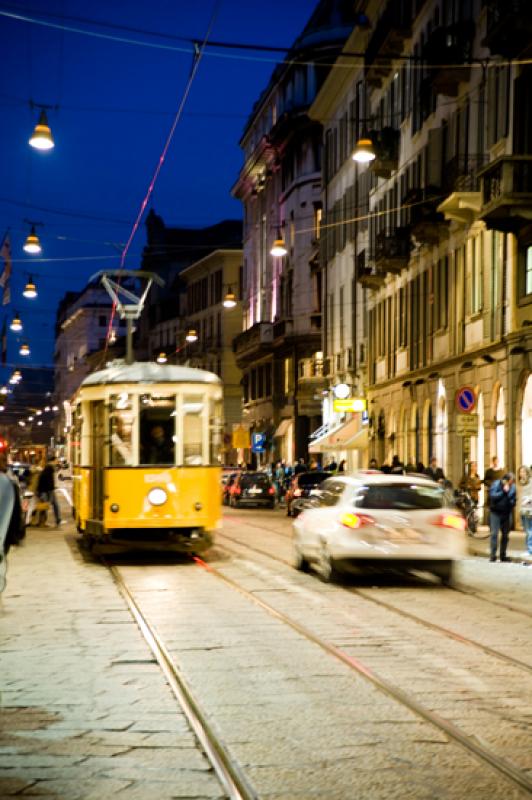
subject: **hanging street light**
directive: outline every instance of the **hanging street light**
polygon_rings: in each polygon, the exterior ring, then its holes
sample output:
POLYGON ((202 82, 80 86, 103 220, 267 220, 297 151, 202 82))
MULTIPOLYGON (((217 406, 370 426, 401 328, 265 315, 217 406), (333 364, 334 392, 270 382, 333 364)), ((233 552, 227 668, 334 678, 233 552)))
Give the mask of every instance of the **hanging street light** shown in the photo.
POLYGON ((22 323, 19 317, 18 312, 15 312, 15 315, 10 325, 10 329, 15 332, 21 332, 23 328, 22 323))
POLYGON ((223 301, 223 306, 228 309, 234 308, 237 304, 236 297, 232 290, 230 285, 226 294, 223 301))
POLYGON ((28 282, 27 282, 23 291, 23 296, 29 299, 33 299, 37 297, 37 291, 36 286, 33 282, 32 276, 30 276, 28 282))
POLYGON ((363 137, 358 140, 355 146, 355 148, 352 154, 352 159, 358 163, 368 163, 372 161, 376 158, 376 152, 372 140, 368 137, 363 137))
POLYGON ((117 338, 115 329, 113 328, 110 333, 109 338, 109 344, 111 344, 111 345, 116 343, 117 338))
POLYGON ((271 249, 270 254, 275 257, 282 257, 287 255, 287 250, 283 236, 279 227, 277 230, 277 236, 271 249))
POLYGON ((35 230, 35 226, 36 225, 32 224, 31 230, 27 237, 23 246, 23 250, 30 254, 39 254, 43 251, 38 237, 35 230))
POLYGON ((30 355, 30 348, 28 344, 23 342, 20 348, 19 353, 21 356, 26 356, 26 357, 30 355))
POLYGON ((167 357, 165 352, 160 352, 156 360, 158 364, 163 364, 167 363, 167 357))
POLYGON ((187 342, 192 343, 196 342, 198 340, 198 336, 196 330, 192 329, 190 329, 187 333, 185 338, 187 342))
POLYGON ((47 119, 46 111, 42 108, 39 118, 32 135, 29 140, 29 144, 35 149, 45 151, 53 149, 55 145, 47 119))

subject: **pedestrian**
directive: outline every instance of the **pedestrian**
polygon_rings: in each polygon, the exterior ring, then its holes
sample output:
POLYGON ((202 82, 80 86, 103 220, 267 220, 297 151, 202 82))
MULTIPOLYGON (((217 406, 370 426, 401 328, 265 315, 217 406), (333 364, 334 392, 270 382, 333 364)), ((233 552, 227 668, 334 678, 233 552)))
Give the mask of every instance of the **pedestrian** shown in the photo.
POLYGON ((425 474, 433 480, 437 482, 445 480, 445 476, 442 468, 438 464, 437 459, 434 455, 430 461, 430 466, 426 469, 425 474))
POLYGON ((295 466, 294 470, 294 474, 297 475, 304 472, 308 471, 305 462, 303 458, 299 458, 295 466))
POLYGON ((38 481, 37 492, 41 501, 51 504, 54 512, 57 527, 62 524, 59 508, 55 492, 55 470, 54 472, 55 462, 53 459, 49 459, 41 473, 38 481))
POLYGON ((344 473, 345 471, 346 460, 344 458, 340 463, 338 467, 338 473, 344 473))
POLYGON ((372 470, 378 470, 378 463, 376 459, 375 458, 371 458, 369 462, 369 469, 372 470))
POLYGON ((25 527, 21 504, 18 484, 7 473, 7 459, 5 454, 0 454, 0 593, 5 588, 7 563, 6 558, 11 545, 20 544, 25 535, 25 527))
POLYGON ((490 562, 496 561, 499 529, 501 532, 500 555, 501 562, 510 560, 506 556, 512 515, 516 502, 516 495, 515 478, 513 474, 508 472, 503 475, 501 479, 495 480, 492 484, 490 490, 490 562))
POLYGON ((426 474, 426 469, 422 461, 418 461, 417 464, 416 470, 418 474, 422 475, 426 474))
POLYGON ((477 462, 473 461, 466 467, 466 470, 459 483, 459 489, 468 492, 475 505, 478 506, 480 489, 481 489, 482 482, 478 474, 477 467, 477 462))
POLYGON ((285 471, 284 466, 282 462, 278 462, 275 468, 274 475, 273 475, 278 501, 280 502, 282 497, 284 496, 284 485, 285 471))
POLYGON ((528 482, 523 486, 520 511, 521 521, 525 537, 525 545, 526 549, 522 556, 529 558, 528 557, 532 556, 532 468, 528 476, 528 482))
POLYGON ((416 473, 416 467, 414 463, 413 463, 409 458, 405 467, 405 473, 407 474, 411 474, 416 473))
POLYGON ((337 470, 337 463, 334 458, 333 458, 326 468, 326 471, 333 473, 337 470))
POLYGON ((500 480, 505 471, 499 466, 499 461, 497 456, 493 456, 490 462, 490 466, 485 472, 484 479, 485 495, 484 499, 485 503, 485 522, 489 523, 490 497, 490 489, 495 480, 500 480))
POLYGON ((399 459, 398 455, 393 455, 392 462, 390 472, 392 474, 404 474, 404 465, 399 459))

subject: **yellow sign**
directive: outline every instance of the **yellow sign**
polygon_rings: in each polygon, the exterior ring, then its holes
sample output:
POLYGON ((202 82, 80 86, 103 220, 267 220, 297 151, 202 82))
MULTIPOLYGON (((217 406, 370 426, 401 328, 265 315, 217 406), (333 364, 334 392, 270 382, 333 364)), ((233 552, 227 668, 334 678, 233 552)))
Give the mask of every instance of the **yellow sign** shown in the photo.
POLYGON ((333 399, 333 410, 340 412, 362 412, 366 410, 367 404, 366 399, 362 397, 351 397, 353 398, 341 399, 333 399))
POLYGON ((250 438, 249 429, 241 425, 234 425, 232 433, 232 444, 233 448, 238 449, 249 449, 251 446, 250 438))
POLYGON ((478 437, 478 414, 471 413, 469 414, 460 414, 456 416, 456 435, 464 437, 478 437))

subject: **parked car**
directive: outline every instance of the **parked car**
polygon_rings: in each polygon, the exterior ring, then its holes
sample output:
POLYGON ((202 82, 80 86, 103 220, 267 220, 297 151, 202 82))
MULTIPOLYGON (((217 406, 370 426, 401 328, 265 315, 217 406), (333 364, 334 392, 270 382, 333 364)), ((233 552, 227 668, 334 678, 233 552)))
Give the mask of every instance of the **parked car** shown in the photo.
POLYGON ((293 540, 297 568, 305 571, 315 566, 326 581, 332 580, 342 572, 370 568, 416 569, 432 572, 445 583, 451 582, 454 563, 466 554, 465 522, 459 511, 449 505, 448 495, 443 487, 427 478, 408 475, 391 475, 367 472, 343 477, 330 477, 318 487, 319 496, 310 498, 316 506, 304 510, 293 523, 293 540))
POLYGON ((275 498, 276 494, 275 489, 268 475, 263 472, 244 472, 237 476, 233 484, 230 489, 230 506, 237 508, 243 506, 265 506, 273 509, 275 506, 275 498))
POLYGON ((231 489, 234 483, 240 472, 233 471, 235 472, 225 473, 222 476, 222 501, 223 505, 229 505, 230 495, 231 489))
POLYGON ((285 499, 287 515, 296 517, 305 507, 304 498, 308 498, 315 489, 326 479, 331 477, 329 472, 314 470, 315 471, 304 472, 294 476, 285 494, 285 499))

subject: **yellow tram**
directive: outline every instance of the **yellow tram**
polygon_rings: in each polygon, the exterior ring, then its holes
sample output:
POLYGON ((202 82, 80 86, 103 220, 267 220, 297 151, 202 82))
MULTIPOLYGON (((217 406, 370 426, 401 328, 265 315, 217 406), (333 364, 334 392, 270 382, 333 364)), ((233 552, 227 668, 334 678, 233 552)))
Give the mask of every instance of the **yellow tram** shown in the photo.
POLYGON ((73 505, 78 530, 90 545, 107 552, 133 547, 150 548, 156 547, 183 552, 200 553, 211 545, 214 531, 221 526, 220 463, 223 440, 223 409, 221 380, 215 374, 194 368, 138 362, 130 364, 116 362, 85 378, 72 403, 71 454, 73 466, 73 505))

